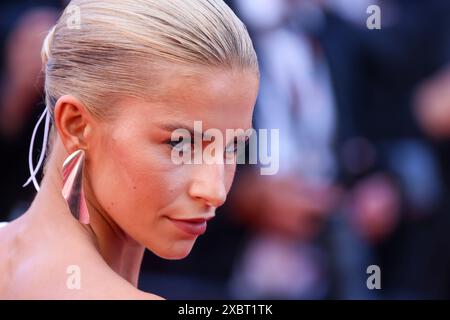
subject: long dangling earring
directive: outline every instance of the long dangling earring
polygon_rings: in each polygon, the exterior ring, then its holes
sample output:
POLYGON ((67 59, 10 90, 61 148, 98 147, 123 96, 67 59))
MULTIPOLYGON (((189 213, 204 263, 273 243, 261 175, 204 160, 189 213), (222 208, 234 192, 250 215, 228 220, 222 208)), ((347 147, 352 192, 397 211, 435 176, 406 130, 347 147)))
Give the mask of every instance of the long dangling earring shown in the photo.
POLYGON ((89 224, 89 213, 87 208, 83 185, 83 172, 85 156, 84 150, 77 150, 70 155, 64 162, 63 167, 63 184, 62 195, 66 200, 73 216, 83 224, 89 224))

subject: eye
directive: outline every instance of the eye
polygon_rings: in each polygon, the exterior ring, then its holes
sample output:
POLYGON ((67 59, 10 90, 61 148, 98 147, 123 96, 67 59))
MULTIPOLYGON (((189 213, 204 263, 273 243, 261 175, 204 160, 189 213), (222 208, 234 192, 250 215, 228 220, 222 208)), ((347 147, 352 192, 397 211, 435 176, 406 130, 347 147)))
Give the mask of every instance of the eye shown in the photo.
POLYGON ((240 151, 239 146, 240 145, 242 145, 241 149, 245 150, 245 149, 248 144, 249 139, 243 140, 238 140, 236 137, 233 142, 228 145, 225 150, 225 153, 228 154, 237 154, 238 151, 240 151))
POLYGON ((193 141, 190 139, 184 139, 180 138, 179 140, 167 140, 166 143, 170 148, 175 150, 179 152, 190 152, 191 150, 192 143, 189 141, 193 141))
POLYGON ((236 154, 238 150, 238 143, 236 142, 234 142, 230 144, 226 147, 225 152, 227 154, 236 154))

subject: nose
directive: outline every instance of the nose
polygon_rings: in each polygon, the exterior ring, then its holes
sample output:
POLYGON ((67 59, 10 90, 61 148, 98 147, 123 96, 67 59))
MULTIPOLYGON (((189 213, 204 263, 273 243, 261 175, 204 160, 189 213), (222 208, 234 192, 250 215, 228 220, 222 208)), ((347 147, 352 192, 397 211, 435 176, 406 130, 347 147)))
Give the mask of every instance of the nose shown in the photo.
POLYGON ((200 164, 202 165, 196 165, 197 168, 193 171, 194 178, 191 183, 189 189, 189 196, 195 199, 203 201, 208 205, 216 208, 221 206, 225 202, 227 194, 225 183, 225 173, 224 164, 200 164))

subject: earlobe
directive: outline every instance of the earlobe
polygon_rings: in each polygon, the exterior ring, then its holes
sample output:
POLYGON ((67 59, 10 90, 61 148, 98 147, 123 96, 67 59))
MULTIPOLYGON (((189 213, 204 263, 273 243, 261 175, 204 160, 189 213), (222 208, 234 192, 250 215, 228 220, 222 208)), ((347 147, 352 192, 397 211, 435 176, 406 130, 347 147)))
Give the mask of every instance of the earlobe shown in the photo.
POLYGON ((54 115, 55 125, 62 142, 67 152, 70 154, 79 149, 87 149, 86 133, 90 132, 91 123, 92 119, 88 113, 83 103, 74 97, 69 95, 66 95, 59 98, 55 106, 54 115))

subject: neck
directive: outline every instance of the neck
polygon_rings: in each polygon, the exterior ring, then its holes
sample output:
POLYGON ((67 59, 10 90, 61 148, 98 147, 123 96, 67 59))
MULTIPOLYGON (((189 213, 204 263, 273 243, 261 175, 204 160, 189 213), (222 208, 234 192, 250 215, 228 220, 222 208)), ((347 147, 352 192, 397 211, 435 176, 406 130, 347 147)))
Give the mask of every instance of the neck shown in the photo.
POLYGON ((39 191, 29 211, 30 215, 44 223, 54 223, 59 226, 63 225, 72 226, 82 233, 82 243, 95 248, 105 261, 116 273, 136 287, 137 287, 140 268, 145 248, 129 237, 124 232, 108 215, 108 214, 92 201, 86 200, 90 217, 90 225, 84 225, 77 222, 72 216, 65 200, 61 195, 62 185, 62 173, 60 167, 62 168, 62 160, 60 166, 55 166, 55 159, 50 159, 48 165, 48 169, 43 180, 39 191))

